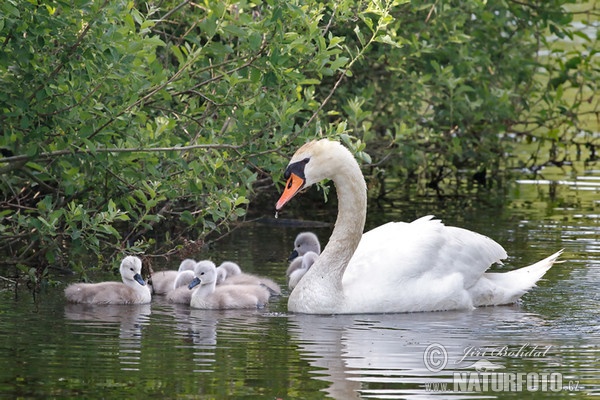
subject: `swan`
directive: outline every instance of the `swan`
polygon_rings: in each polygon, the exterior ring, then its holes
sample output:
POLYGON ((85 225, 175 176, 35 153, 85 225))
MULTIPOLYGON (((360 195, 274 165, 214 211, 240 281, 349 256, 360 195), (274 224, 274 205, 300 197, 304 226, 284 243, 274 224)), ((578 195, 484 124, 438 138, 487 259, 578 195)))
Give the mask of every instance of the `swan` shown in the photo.
POLYGON ((180 264, 178 270, 168 270, 155 272, 151 275, 152 289, 154 294, 162 295, 166 294, 174 288, 174 283, 177 278, 178 272, 186 270, 193 271, 196 261, 192 259, 184 259, 180 264))
POLYGON ((288 259, 290 261, 310 251, 316 253, 317 255, 321 253, 321 248, 319 240, 316 234, 312 232, 302 232, 295 237, 294 245, 294 249, 288 259))
POLYGON ((259 285, 263 285, 268 288, 272 295, 279 295, 282 293, 279 285, 271 279, 256 275, 242 272, 241 268, 237 263, 230 261, 226 261, 221 263, 217 269, 219 285, 238 285, 242 284, 259 285))
MULTIPOLYGON (((191 299, 191 292, 188 287, 189 283, 191 283, 195 277, 195 274, 192 267, 192 270, 187 269, 178 271, 177 276, 173 284, 174 287, 166 294, 166 298, 168 302, 172 303, 181 304, 189 304, 191 299)), ((199 263, 210 263, 213 265, 215 264, 208 260, 204 260, 199 263)), ((194 268, 197 263, 194 262, 194 268)))
POLYGON ((184 287, 188 285, 194 279, 195 275, 193 270, 181 270, 183 271, 178 271, 176 278, 173 283, 173 288, 174 290, 179 288, 180 287, 184 287))
POLYGON ((288 280, 288 286, 291 290, 296 286, 298 282, 314 262, 320 253, 321 249, 318 237, 313 232, 303 232, 298 234, 294 242, 294 249, 288 259, 291 261, 286 271, 286 276, 288 280), (305 259, 304 254, 311 254, 305 259))
POLYGON ((122 282, 79 283, 72 284, 67 287, 64 292, 67 301, 74 303, 97 304, 146 304, 151 302, 151 294, 150 290, 141 276, 142 263, 139 257, 131 256, 127 256, 122 261, 120 265, 120 271, 122 282))
POLYGON ((287 274, 288 280, 288 286, 292 291, 308 270, 315 262, 319 255, 315 252, 309 251, 303 255, 298 257, 292 261, 287 271, 292 271, 287 274))
POLYGON ((285 171, 286 186, 276 205, 277 212, 300 191, 327 178, 334 182, 338 198, 338 214, 334 229, 328 243, 319 257, 291 293, 288 300, 288 310, 296 313, 319 314, 385 313, 471 309, 478 306, 510 304, 516 301, 536 283, 560 256, 562 250, 530 266, 504 273, 485 273, 490 265, 508 257, 503 247, 488 237, 461 228, 446 226, 431 216, 422 217, 410 223, 390 222, 363 234, 367 207, 366 185, 358 164, 348 149, 336 141, 323 139, 307 143, 295 152, 285 171))
POLYGON ((189 285, 190 292, 194 289, 191 295, 190 305, 192 308, 205 309, 245 309, 262 308, 268 301, 271 294, 267 286, 261 285, 241 284, 216 286, 217 274, 217 269, 213 262, 205 263, 200 262, 196 264, 194 271, 196 275, 194 279, 189 285))

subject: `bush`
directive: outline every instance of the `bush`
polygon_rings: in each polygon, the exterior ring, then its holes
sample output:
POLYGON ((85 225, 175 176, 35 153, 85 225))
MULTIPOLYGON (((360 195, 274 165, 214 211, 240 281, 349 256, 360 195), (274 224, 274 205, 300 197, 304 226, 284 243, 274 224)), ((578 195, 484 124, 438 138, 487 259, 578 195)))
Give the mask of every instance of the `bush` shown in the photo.
MULTIPOLYGON (((538 54, 548 27, 556 34, 570 35, 569 16, 562 11, 562 1, 549 1, 532 7, 516 2, 409 2, 405 1, 321 2, 310 0, 252 2, 245 1, 153 2, 57 0, 44 2, 7 0, 0 5, 0 148, 4 157, 0 160, 2 201, 0 232, 4 264, 17 266, 31 277, 31 266, 42 276, 50 265, 66 266, 85 275, 88 267, 122 252, 184 256, 195 251, 211 233, 222 231, 246 214, 248 205, 262 192, 274 193, 292 149, 318 135, 343 138, 366 162, 365 143, 378 164, 376 175, 387 169, 407 179, 437 187, 448 174, 458 181, 460 170, 499 172, 507 147, 500 134, 513 131, 534 115, 542 126, 550 113, 561 112, 560 124, 575 124, 578 103, 567 107, 558 94, 565 85, 596 87, 598 69, 592 66, 593 52, 575 54, 558 69, 555 60, 540 61, 538 54), (542 63, 547 67, 549 83, 535 78, 542 63)), ((597 43, 586 35, 584 43, 591 48, 597 43)), ((542 132, 558 141, 565 136, 542 132)))

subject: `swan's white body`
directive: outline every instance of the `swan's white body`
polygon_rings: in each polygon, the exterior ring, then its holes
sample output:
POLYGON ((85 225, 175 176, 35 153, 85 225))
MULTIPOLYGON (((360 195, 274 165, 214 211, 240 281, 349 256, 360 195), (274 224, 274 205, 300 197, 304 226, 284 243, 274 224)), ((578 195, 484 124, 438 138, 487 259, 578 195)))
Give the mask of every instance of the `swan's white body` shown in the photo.
POLYGON ((138 257, 128 256, 122 260, 120 267, 120 271, 122 282, 79 283, 69 285, 64 291, 67 301, 74 303, 93 304, 143 304, 150 303, 151 299, 151 294, 150 290, 141 276, 142 262, 138 257))
POLYGON ((181 286, 172 290, 166 294, 166 299, 169 303, 180 304, 185 304, 189 305, 191 300, 192 294, 192 290, 189 289, 188 286, 181 286))
POLYGON ((339 143, 325 139, 308 143, 295 153, 286 171, 287 187, 277 205, 277 211, 300 190, 328 178, 334 182, 338 197, 338 214, 334 230, 326 247, 292 292, 288 301, 288 311, 313 314, 410 312, 461 309, 470 309, 477 306, 506 304, 514 302, 535 284, 553 264, 561 251, 531 266, 505 273, 485 273, 489 267, 507 257, 505 250, 490 238, 461 228, 446 226, 431 216, 422 217, 411 223, 390 222, 363 234, 366 215, 366 185, 359 167, 351 153, 339 143))

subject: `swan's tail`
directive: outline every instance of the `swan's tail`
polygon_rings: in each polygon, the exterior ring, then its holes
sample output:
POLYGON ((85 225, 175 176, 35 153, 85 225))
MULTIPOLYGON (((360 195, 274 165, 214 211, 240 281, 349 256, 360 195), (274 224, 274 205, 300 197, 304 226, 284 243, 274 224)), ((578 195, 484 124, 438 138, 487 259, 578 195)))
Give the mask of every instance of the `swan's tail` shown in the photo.
POLYGON ((557 261, 558 257, 562 254, 563 250, 560 250, 552 255, 534 264, 506 273, 507 276, 524 285, 522 290, 526 291, 534 287, 536 282, 543 277, 543 276, 552 266, 557 261))
POLYGON ((563 251, 561 250, 548 257, 529 266, 505 273, 485 273, 475 286, 469 289, 473 299, 473 305, 478 306, 497 305, 508 304, 516 302, 522 295, 535 286, 537 281, 551 268, 563 251))

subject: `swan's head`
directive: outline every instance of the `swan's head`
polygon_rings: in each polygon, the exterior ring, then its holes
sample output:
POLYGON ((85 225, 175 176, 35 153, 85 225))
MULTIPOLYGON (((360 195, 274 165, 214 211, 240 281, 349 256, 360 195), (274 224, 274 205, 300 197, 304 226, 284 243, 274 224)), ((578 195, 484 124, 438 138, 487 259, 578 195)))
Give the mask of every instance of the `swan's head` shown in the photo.
POLYGON ((226 271, 226 275, 229 277, 241 274, 242 272, 241 268, 237 263, 230 261, 223 261, 218 268, 222 269, 226 271))
POLYGON ((193 280, 189 283, 188 288, 191 289, 200 284, 209 284, 217 281, 217 276, 216 265, 212 261, 208 260, 204 260, 199 262, 195 264, 194 270, 195 276, 193 280))
POLYGON ((227 278, 227 272, 225 269, 218 267, 217 268, 217 275, 216 284, 219 285, 223 283, 227 278))
POLYGON ((126 256, 122 261, 120 267, 120 272, 123 280, 134 280, 141 285, 145 287, 146 283, 141 276, 142 262, 140 258, 133 256, 126 256))
POLYGON ((345 167, 352 166, 357 164, 349 150, 347 149, 338 142, 327 139, 322 139, 317 141, 312 141, 304 145, 296 151, 284 173, 284 177, 287 181, 284 191, 276 205, 276 210, 278 211, 301 190, 326 179, 331 179, 345 167))
POLYGON ((178 269, 179 272, 188 270, 193 271, 196 264, 196 261, 192 259, 184 259, 180 264, 179 268, 178 269))
POLYGON ((299 256, 302 256, 308 252, 312 252, 320 254, 321 248, 319 240, 316 234, 309 232, 303 232, 298 234, 294 242, 294 249, 288 259, 289 262, 299 256))

